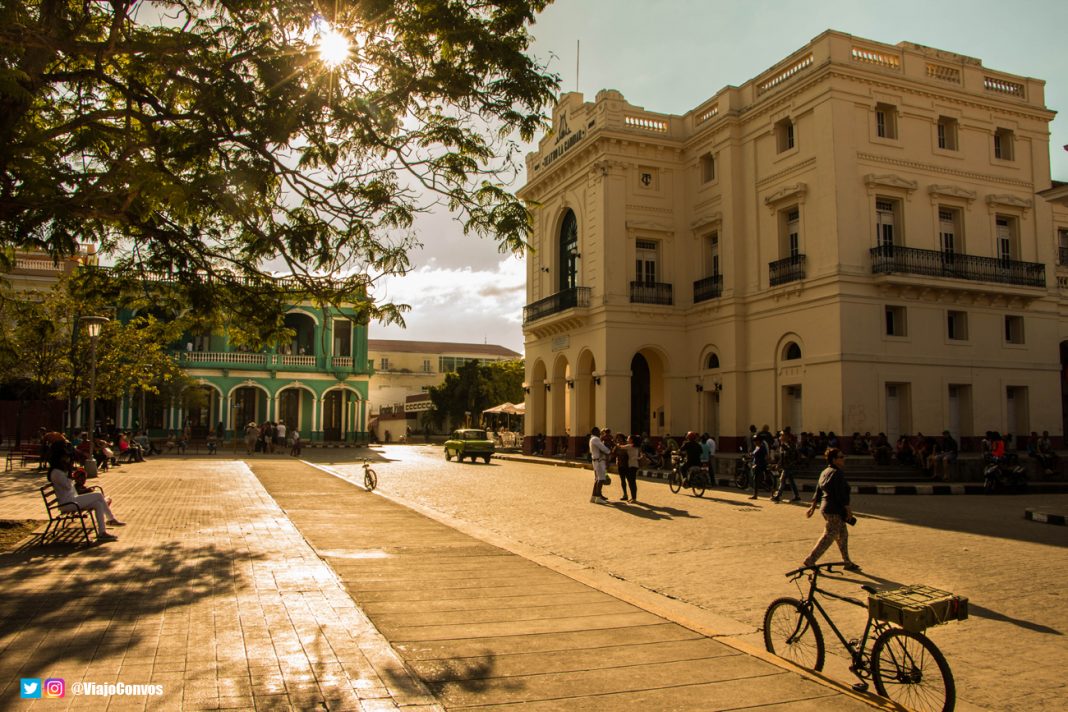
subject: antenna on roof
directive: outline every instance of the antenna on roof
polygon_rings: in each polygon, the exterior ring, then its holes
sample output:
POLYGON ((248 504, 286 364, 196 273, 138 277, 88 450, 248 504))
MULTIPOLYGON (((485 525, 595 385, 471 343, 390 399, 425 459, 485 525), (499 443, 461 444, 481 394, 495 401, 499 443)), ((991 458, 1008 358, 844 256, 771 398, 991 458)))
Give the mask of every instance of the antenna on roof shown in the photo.
POLYGON ((580 56, 580 40, 576 39, 576 80, 575 91, 578 92, 579 90, 579 78, 580 56))

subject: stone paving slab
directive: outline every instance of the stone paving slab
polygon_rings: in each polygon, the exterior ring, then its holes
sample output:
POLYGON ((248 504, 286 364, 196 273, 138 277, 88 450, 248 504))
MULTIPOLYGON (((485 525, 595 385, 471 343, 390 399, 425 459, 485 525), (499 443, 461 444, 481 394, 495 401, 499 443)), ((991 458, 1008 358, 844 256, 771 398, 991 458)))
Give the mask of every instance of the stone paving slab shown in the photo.
MULTIPOLYGON (((0 709, 187 710, 214 709, 263 710, 435 710, 441 707, 352 600, 331 568, 316 554, 242 461, 164 458, 114 469, 96 480, 114 500, 115 514, 128 522, 118 542, 92 546, 25 546, 0 558, 0 709), (89 682, 163 685, 160 696, 72 696, 72 686, 89 682), (21 678, 64 678, 68 690, 64 699, 19 700, 18 687, 21 678)), ((36 473, 24 470, 4 474, 0 480, 0 518, 47 518, 37 489, 45 480, 36 473)))
POLYGON ((315 467, 261 460, 250 463, 256 476, 314 548, 328 561, 352 596, 413 671, 447 708, 524 705, 524 709, 671 709, 704 710, 786 705, 791 709, 870 710, 870 704, 842 690, 706 636, 503 549, 499 549, 315 467), (425 601, 435 606, 421 609, 410 604, 425 601))

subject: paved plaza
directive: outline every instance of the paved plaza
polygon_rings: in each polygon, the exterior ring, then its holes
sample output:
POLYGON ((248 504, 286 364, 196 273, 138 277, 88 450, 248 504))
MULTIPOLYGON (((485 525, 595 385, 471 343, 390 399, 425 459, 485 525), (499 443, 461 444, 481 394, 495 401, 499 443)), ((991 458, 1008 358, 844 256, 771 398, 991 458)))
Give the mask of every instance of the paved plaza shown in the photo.
MULTIPOLYGON (((438 448, 392 446, 373 453, 381 485, 374 495, 343 479, 363 480, 349 450, 309 452, 310 464, 279 456, 249 459, 166 458, 120 468, 99 479, 128 525, 116 543, 90 547, 28 547, 0 556, 0 707, 19 709, 455 709, 486 706, 544 709, 869 709, 873 701, 852 694, 842 660, 832 656, 826 680, 801 673, 765 655, 757 628, 768 601, 794 592, 781 575, 810 546, 818 531, 796 506, 748 502, 740 491, 712 490, 703 499, 671 494, 663 482, 640 482, 641 505, 594 506, 588 502, 589 472, 520 462, 445 463, 438 448), (88 683, 161 684, 160 696, 72 697, 72 685, 88 683), (69 692, 63 700, 19 701, 20 678, 64 678, 69 692)), ((1063 595, 1055 584, 1068 573, 1066 529, 1022 519, 1024 506, 1051 506, 1025 497, 882 497, 857 503, 863 520, 854 533, 854 556, 865 565, 866 581, 928 583, 971 597, 973 619, 931 631, 957 675, 961 709, 1041 709, 1064 697, 1063 595), (990 508, 1013 507, 1012 523, 990 525, 990 508)), ((34 474, 7 473, 0 491, 0 518, 42 518, 43 510, 34 474)))

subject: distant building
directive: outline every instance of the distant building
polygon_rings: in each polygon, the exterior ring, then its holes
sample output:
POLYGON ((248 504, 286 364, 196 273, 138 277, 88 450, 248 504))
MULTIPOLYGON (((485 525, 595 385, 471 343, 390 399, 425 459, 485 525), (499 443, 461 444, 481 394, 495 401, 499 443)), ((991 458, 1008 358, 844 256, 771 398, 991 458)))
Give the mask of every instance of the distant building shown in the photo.
POLYGON ((968 441, 989 429, 1021 435, 1034 430, 1063 434, 1068 334, 1068 187, 1050 180, 1049 125, 1055 113, 1044 105, 1044 81, 989 69, 974 58, 904 42, 892 46, 828 30, 754 79, 723 89, 683 116, 649 112, 607 89, 586 103, 580 93, 563 94, 553 112, 553 129, 527 159, 527 181, 519 194, 534 206, 533 252, 527 262, 526 351, 526 436, 566 437, 573 452, 592 425, 655 435, 707 429, 731 449, 752 424, 812 431, 939 434, 945 428, 968 441))
MULTIPOLYGON (((172 355, 204 391, 201 406, 187 411, 181 403, 148 393, 143 400, 135 393, 115 401, 98 400, 97 423, 110 418, 121 429, 143 426, 155 435, 179 431, 188 425, 196 439, 221 428, 226 438, 240 437, 249 422, 285 421, 290 433, 297 428, 305 441, 357 442, 367 440, 367 401, 370 376, 367 352, 367 327, 356 322, 354 309, 323 309, 310 304, 289 305, 284 324, 295 332, 292 342, 254 353, 232 347, 225 333, 188 334, 172 347, 172 355)), ((75 269, 96 266, 93 246, 83 246, 77 256, 55 263, 44 253, 27 252, 16 255, 13 269, 4 276, 16 291, 49 291, 63 275, 75 269)), ((86 409, 77 404, 72 427, 84 427, 86 409)), ((121 312, 117 318, 128 319, 133 315, 121 312)))
POLYGON ((522 355, 503 346, 486 344, 375 339, 368 339, 369 366, 373 367, 369 395, 369 406, 371 430, 379 440, 385 440, 388 429, 390 440, 395 441, 405 434, 407 428, 422 430, 417 414, 427 411, 426 398, 409 398, 424 395, 433 387, 442 384, 447 373, 456 371, 468 362, 487 362, 520 359, 522 355))

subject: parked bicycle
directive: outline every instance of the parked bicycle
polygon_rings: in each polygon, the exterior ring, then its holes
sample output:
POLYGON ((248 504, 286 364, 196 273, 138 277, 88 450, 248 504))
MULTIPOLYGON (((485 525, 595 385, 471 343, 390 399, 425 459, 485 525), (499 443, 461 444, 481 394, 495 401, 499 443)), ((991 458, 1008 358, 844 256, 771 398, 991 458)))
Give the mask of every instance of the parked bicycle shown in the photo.
POLYGON ((914 586, 880 593, 867 584, 860 587, 870 595, 868 603, 820 588, 818 582, 821 573, 834 573, 834 567, 844 567, 844 562, 833 562, 795 569, 785 575, 798 586, 802 598, 784 597, 772 602, 764 615, 763 634, 767 650, 800 666, 821 671, 826 657, 823 634, 815 613, 820 614, 849 654, 851 671, 859 680, 854 689, 867 690, 870 677, 878 694, 917 712, 951 712, 955 705, 955 682, 945 656, 923 632, 930 625, 967 618, 967 599, 923 586, 914 586), (860 639, 846 639, 815 595, 816 593, 868 609, 868 619, 860 639), (810 585, 806 595, 797 581, 806 575, 810 585), (874 640, 869 650, 868 639, 874 640))
POLYGON ((365 460, 363 462, 364 476, 364 486, 368 491, 372 491, 377 487, 378 479, 375 470, 370 467, 369 461, 365 460))
POLYGON ((758 489, 764 489, 772 493, 776 490, 777 482, 777 471, 773 471, 775 466, 771 465, 758 475, 754 471, 751 454, 745 453, 736 463, 733 483, 738 489, 747 490, 751 486, 753 476, 759 476, 758 489))
POLYGON ((702 497, 706 490, 711 487, 711 482, 708 469, 704 467, 693 467, 686 473, 685 456, 680 453, 674 453, 672 457, 672 471, 669 477, 669 487, 673 493, 677 493, 683 488, 691 488, 695 496, 702 497))

